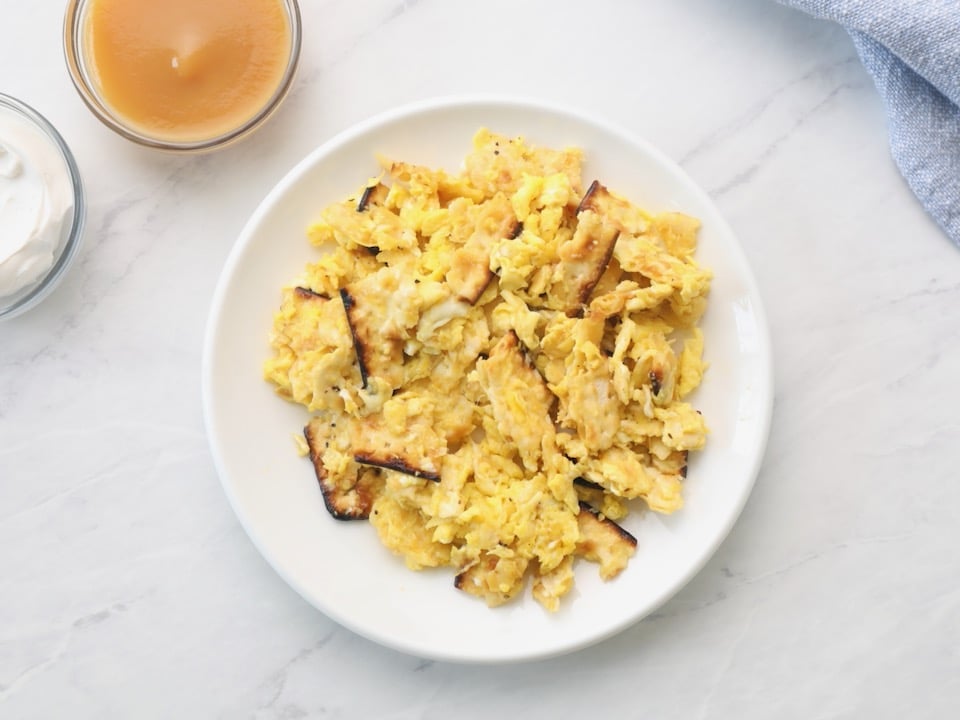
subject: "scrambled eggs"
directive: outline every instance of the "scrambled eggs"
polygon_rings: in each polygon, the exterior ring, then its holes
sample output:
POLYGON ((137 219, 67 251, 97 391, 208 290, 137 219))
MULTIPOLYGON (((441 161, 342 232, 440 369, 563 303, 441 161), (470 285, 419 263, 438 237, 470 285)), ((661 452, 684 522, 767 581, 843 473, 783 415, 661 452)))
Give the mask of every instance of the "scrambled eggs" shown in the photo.
POLYGON ((275 320, 265 375, 282 397, 305 406, 313 415, 304 433, 327 508, 336 519, 369 519, 383 542, 413 569, 451 565, 456 571, 455 586, 495 606, 516 596, 531 577, 533 596, 551 612, 572 587, 574 558, 596 562, 604 580, 617 576, 635 552, 636 540, 615 522, 627 515, 630 500, 641 500, 653 511, 670 514, 681 506, 688 451, 703 447, 707 430, 703 418, 684 400, 701 382, 703 339, 695 324, 703 313, 711 275, 693 260, 699 222, 679 213, 648 214, 598 183, 582 188, 580 150, 539 148, 480 129, 460 173, 454 175, 403 162, 390 162, 353 197, 326 208, 307 236, 322 252, 286 290, 275 320))

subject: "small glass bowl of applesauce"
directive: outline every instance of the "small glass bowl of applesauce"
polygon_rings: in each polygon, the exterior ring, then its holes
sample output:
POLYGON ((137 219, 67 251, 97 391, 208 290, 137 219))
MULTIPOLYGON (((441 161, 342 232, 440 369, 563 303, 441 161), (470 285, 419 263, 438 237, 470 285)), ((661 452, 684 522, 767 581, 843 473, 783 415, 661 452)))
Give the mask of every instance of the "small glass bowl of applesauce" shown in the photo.
POLYGON ((201 152, 223 147, 249 134, 266 121, 280 105, 292 86, 299 60, 301 41, 300 11, 297 0, 69 0, 64 23, 64 51, 70 75, 84 102, 108 128, 141 145, 170 151, 201 152))

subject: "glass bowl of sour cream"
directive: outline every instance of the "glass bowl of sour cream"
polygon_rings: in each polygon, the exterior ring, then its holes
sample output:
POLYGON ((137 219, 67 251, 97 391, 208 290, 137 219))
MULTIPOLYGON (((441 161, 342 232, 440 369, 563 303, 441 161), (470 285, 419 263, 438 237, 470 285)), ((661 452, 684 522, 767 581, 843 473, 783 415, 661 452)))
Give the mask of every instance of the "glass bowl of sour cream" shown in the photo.
POLYGON ((26 104, 10 96, 0 94, 0 320, 16 316, 37 304, 55 288, 72 262, 81 240, 85 211, 84 196, 80 174, 73 156, 62 137, 46 119, 26 104))

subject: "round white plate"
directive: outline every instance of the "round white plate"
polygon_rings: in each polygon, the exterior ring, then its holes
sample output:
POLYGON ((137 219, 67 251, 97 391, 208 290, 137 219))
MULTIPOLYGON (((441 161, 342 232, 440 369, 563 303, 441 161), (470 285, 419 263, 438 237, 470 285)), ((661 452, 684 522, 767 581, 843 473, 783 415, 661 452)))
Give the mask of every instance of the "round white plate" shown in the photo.
POLYGON ((203 358, 203 404, 212 453, 227 496, 253 542, 278 573, 308 601, 337 622, 374 641, 421 657, 468 662, 503 662, 552 656, 594 643, 638 621, 668 599, 700 569, 728 533, 748 497, 763 454, 772 406, 772 371, 769 336, 759 294, 737 240, 708 197, 675 164, 647 143, 597 120, 563 109, 510 99, 462 98, 426 102, 390 112, 345 132, 311 153, 280 181, 250 218, 225 266, 211 307, 203 358), (693 456, 685 489, 686 506, 672 517, 635 513, 624 524, 638 539, 638 552, 624 572, 611 583, 601 582, 594 563, 579 562, 575 588, 557 614, 549 614, 528 595, 497 610, 454 589, 452 569, 414 573, 382 546, 369 523, 336 521, 326 513, 310 462, 297 455, 292 438, 309 419, 304 409, 280 400, 261 376, 262 362, 269 356, 268 335, 283 286, 297 276, 316 251, 306 242, 305 231, 327 204, 345 197, 378 171, 375 154, 455 171, 470 148, 472 135, 480 126, 549 146, 575 145, 585 150, 584 184, 595 178, 647 209, 684 211, 703 222, 697 259, 716 273, 703 325, 709 369, 692 402, 704 413, 711 431, 706 450, 693 456))

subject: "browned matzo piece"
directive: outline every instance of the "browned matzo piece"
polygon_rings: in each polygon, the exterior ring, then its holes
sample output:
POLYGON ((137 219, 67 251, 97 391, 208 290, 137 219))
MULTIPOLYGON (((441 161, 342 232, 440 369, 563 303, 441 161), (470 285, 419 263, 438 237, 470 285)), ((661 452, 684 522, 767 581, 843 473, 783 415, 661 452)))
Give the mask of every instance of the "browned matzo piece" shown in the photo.
POLYGON ((576 212, 592 210, 604 217, 605 221, 613 225, 621 232, 631 236, 644 232, 649 227, 647 215, 636 208, 627 200, 612 193, 603 185, 595 180, 584 195, 576 212))
POLYGON ((575 320, 571 334, 574 339, 574 345, 566 360, 565 374, 560 381, 550 387, 560 400, 556 419, 562 428, 574 430, 586 448, 592 452, 601 451, 613 445, 616 440, 622 417, 623 405, 615 387, 613 376, 616 366, 614 361, 604 353, 601 347, 605 324, 605 319, 591 312, 583 318, 575 320))
POLYGON ((351 335, 359 366, 363 387, 368 387, 369 377, 380 377, 393 387, 398 386, 402 380, 402 345, 397 339, 382 337, 375 330, 376 325, 375 314, 377 309, 375 303, 368 303, 362 288, 348 287, 340 288, 340 295, 346 314, 351 335))
POLYGON ((328 470, 324 463, 323 457, 329 450, 329 446, 334 430, 324 418, 314 417, 304 429, 304 433, 309 449, 309 456, 314 468, 326 508, 335 519, 342 520, 367 519, 377 492, 379 481, 376 471, 350 463, 342 474, 336 475, 328 470))
MULTIPOLYGON (((475 304, 494 276, 493 272, 489 267, 491 246, 493 239, 488 235, 480 235, 475 233, 464 246, 453 253, 450 270, 447 276, 447 281, 451 288, 459 299, 471 304, 475 304)), ((509 225, 505 222, 502 232, 496 233, 502 237, 516 238, 523 225, 514 220, 509 225)))
POLYGON ((392 427, 381 414, 373 414, 351 421, 348 431, 350 451, 356 462, 398 472, 432 481, 439 481, 442 459, 446 451, 445 439, 435 430, 430 414, 414 414, 405 407, 405 396, 400 394, 387 402, 395 407, 389 412, 403 415, 402 427, 392 427))
POLYGON ((488 358, 477 362, 478 381, 490 400, 494 416, 501 432, 515 443, 524 466, 533 472, 538 468, 544 447, 551 448, 555 437, 555 429, 549 413, 554 398, 540 373, 528 361, 515 331, 509 330, 491 350, 488 358))
POLYGON ((370 371, 372 349, 357 330, 362 321, 356 308, 354 299, 347 288, 341 288, 339 292, 347 318, 352 340, 356 354, 363 387, 367 387, 370 371))
POLYGON ((588 504, 581 502, 577 519, 580 532, 580 539, 577 544, 577 554, 600 564, 600 577, 605 580, 611 579, 624 569, 636 550, 637 541, 635 537, 615 522, 596 513, 588 504))
POLYGON ((367 186, 364 190, 357 204, 357 212, 363 212, 367 210, 370 205, 381 205, 386 198, 389 190, 385 184, 379 183, 367 186))
POLYGON ((464 245, 453 253, 451 260, 451 266, 447 276, 447 283, 458 298, 473 305, 482 294, 494 275, 489 266, 491 248, 496 241, 505 238, 516 238, 522 226, 515 217, 508 201, 504 199, 499 203, 493 200, 489 202, 490 210, 478 218, 474 231, 464 245))
POLYGON ((270 341, 275 356, 265 365, 265 375, 275 384, 280 395, 295 402, 304 404, 312 411, 342 408, 341 388, 358 386, 360 378, 353 349, 350 345, 349 327, 340 301, 331 299, 308 286, 285 288, 280 309, 275 316, 270 341))
POLYGON ((316 292, 310 289, 298 286, 293 289, 295 293, 301 300, 311 300, 315 299, 330 300, 327 296, 316 292))
POLYGON ((560 262, 558 275, 552 292, 562 299, 568 313, 577 312, 587 301, 610 261, 619 235, 619 229, 603 215, 603 198, 607 189, 595 181, 590 188, 578 207, 578 223, 572 237, 557 248, 560 262))

